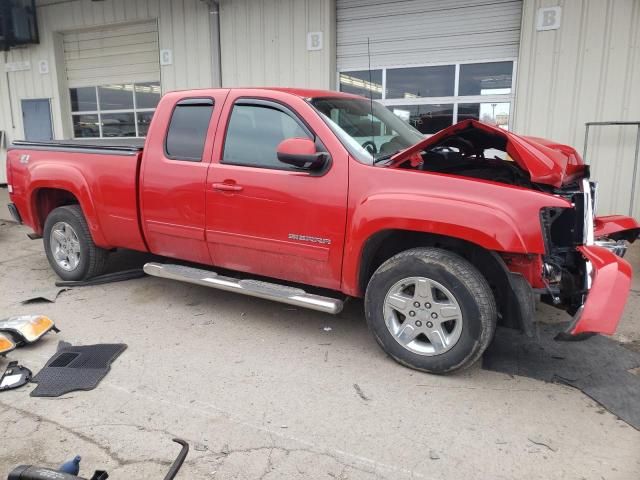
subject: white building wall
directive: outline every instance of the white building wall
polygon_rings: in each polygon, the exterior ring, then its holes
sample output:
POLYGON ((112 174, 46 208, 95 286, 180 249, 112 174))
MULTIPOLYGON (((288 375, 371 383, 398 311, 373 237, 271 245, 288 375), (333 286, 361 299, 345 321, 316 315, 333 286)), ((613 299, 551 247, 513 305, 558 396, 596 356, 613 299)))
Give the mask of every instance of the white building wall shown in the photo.
POLYGON ((335 0, 220 0, 222 67, 222 82, 224 86, 284 86, 331 89, 335 87, 335 22, 335 0), (307 32, 323 32, 323 50, 307 50, 307 32))
MULTIPOLYGON (((541 136, 574 146, 581 152, 584 146, 585 122, 626 120, 640 122, 640 6, 639 0, 524 0, 524 6, 517 83, 514 128, 517 133, 541 136), (558 6, 562 8, 560 29, 536 32, 536 15, 539 7, 558 6)), ((634 217, 640 218, 640 174, 633 178, 634 149, 637 127, 608 126, 591 128, 586 160, 591 165, 593 178, 600 182, 599 214, 616 213, 630 213, 632 184, 636 184, 636 198, 632 208, 634 217)))
MULTIPOLYGON (((40 33, 40 44, 13 49, 6 53, 0 51, 0 129, 7 132, 8 140, 23 138, 23 132, 20 101, 24 99, 41 98, 51 98, 54 134, 56 138, 69 138, 72 132, 62 46, 62 32, 113 24, 120 24, 151 20, 158 21, 159 49, 172 49, 174 64, 160 67, 162 92, 178 89, 213 87, 213 79, 211 20, 210 6, 200 0, 107 0, 96 2, 89 0, 37 0, 38 25, 40 33), (5 73, 4 64, 20 61, 30 61, 30 70, 5 73), (39 74, 38 62, 45 59, 49 66, 49 74, 39 74)), ((0 183, 6 182, 4 161, 5 153, 3 148, 0 152, 0 183)))

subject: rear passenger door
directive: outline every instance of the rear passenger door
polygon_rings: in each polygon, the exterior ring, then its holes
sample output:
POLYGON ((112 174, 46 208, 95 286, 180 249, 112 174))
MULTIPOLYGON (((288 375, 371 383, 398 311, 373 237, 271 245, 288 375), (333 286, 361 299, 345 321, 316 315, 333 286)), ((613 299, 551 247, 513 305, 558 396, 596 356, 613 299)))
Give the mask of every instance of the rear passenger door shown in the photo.
MULTIPOLYGON (((334 289, 339 289, 347 202, 347 164, 342 147, 337 149, 330 138, 321 139, 299 111, 284 102, 257 98, 232 98, 233 91, 225 106, 222 123, 226 121, 225 141, 214 150, 214 160, 209 172, 207 193, 207 239, 214 264, 231 269, 334 289), (298 170, 279 161, 276 154, 277 147, 285 138, 307 137, 315 140, 317 149, 328 151, 332 158, 331 166, 320 174, 298 170)), ((302 99, 297 99, 298 107, 319 118, 302 99)))
POLYGON ((205 193, 207 174, 214 145, 215 131, 228 90, 212 90, 205 95, 189 98, 177 98, 171 114, 154 118, 146 144, 140 176, 140 190, 141 216, 146 240, 150 251, 156 254, 202 263, 211 263, 205 239, 205 193))

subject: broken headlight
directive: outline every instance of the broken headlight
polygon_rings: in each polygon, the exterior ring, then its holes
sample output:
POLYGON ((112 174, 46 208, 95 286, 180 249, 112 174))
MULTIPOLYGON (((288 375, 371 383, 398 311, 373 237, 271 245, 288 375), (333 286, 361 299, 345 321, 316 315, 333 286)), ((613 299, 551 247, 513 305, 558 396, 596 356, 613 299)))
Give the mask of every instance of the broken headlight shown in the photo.
POLYGON ((16 347, 15 343, 11 339, 4 335, 0 333, 0 355, 3 355, 15 349, 16 347))
POLYGON ((29 344, 37 341, 48 332, 52 330, 59 331, 55 326, 54 322, 48 317, 41 315, 23 315, 8 318, 0 321, 0 332, 9 333, 17 342, 29 344))

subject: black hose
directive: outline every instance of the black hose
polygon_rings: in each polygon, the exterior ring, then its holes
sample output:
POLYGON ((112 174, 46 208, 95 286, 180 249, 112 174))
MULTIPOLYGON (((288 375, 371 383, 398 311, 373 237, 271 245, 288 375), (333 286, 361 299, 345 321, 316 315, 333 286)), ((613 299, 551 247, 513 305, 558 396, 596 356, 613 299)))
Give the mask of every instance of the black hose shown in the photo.
POLYGON ((59 287, 73 287, 90 286, 116 282, 145 277, 146 275, 141 268, 137 269, 133 269, 97 276, 87 280, 73 281, 56 281, 55 285, 59 287))

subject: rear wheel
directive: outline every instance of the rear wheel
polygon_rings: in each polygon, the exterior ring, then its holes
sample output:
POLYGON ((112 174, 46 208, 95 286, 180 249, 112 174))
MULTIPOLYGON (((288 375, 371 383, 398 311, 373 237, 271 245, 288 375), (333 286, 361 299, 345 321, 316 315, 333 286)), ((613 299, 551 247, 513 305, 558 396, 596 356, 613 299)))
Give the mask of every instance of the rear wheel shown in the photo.
POLYGON ((107 251, 95 245, 89 231, 89 228, 79 205, 69 205, 53 209, 45 221, 43 239, 46 255, 51 266, 62 280, 84 280, 100 274, 104 271, 108 254, 107 251))
POLYGON ((365 297, 365 309, 368 325, 381 347, 398 362, 415 369, 432 373, 448 373, 468 367, 478 359, 489 344, 494 334, 497 318, 495 300, 487 281, 477 269, 465 259, 451 252, 435 248, 415 248, 396 255, 379 267, 370 280, 365 297))

